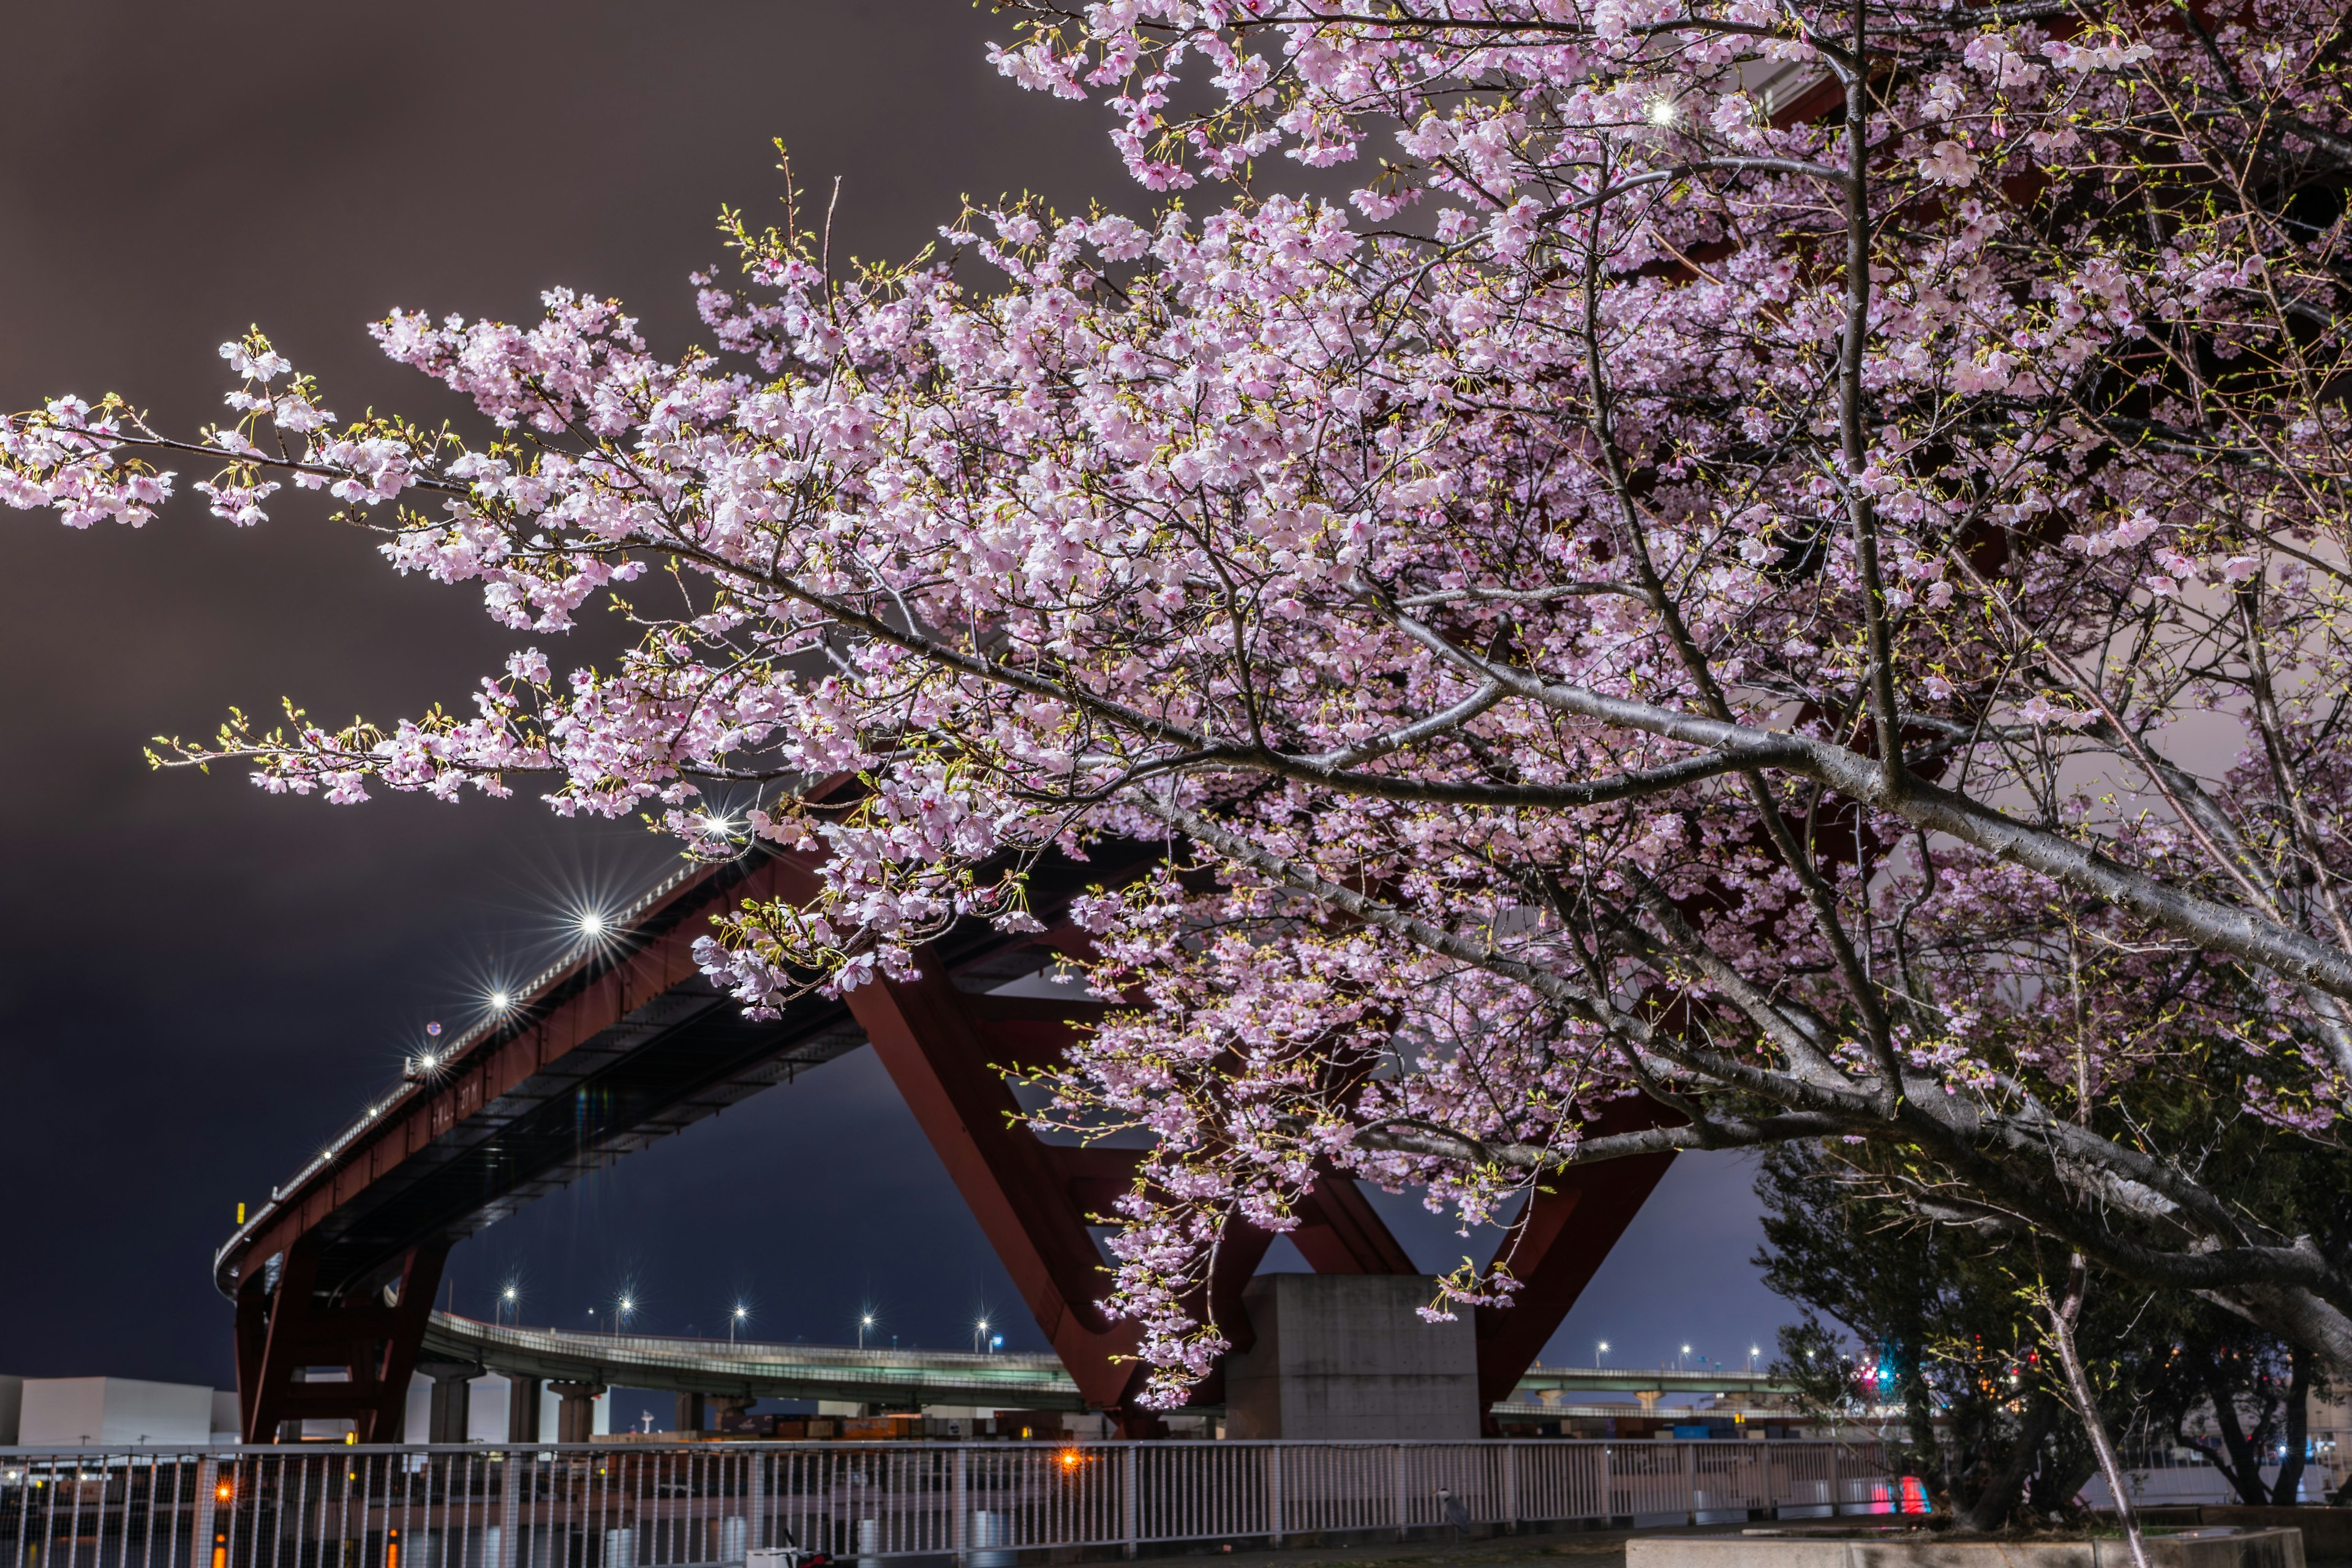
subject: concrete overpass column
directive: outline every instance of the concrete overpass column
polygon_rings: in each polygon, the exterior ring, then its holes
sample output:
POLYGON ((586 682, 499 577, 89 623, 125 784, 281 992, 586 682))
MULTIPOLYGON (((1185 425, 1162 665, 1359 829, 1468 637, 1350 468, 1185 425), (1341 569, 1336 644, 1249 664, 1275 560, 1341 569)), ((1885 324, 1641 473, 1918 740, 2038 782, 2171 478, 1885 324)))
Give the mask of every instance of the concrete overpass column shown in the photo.
POLYGON ((421 1363, 418 1369, 432 1380, 426 1442, 436 1444, 462 1444, 467 1441, 470 1413, 470 1378, 480 1374, 480 1367, 468 1363, 444 1362, 421 1363))
POLYGON ((508 1441, 518 1444, 535 1444, 541 1440, 541 1379, 509 1374, 508 1441))
POLYGON ((698 1393, 679 1393, 676 1395, 674 1429, 680 1432, 699 1433, 705 1429, 706 1402, 705 1394, 698 1393))
MULTIPOLYGON (((300 1418, 290 1418, 278 1422, 274 1435, 258 1440, 283 1444, 301 1442, 303 1434, 303 1424, 300 1418)), ((298 1366, 291 1369, 286 1376, 289 1384, 303 1384, 308 1382, 308 1367, 298 1366)))
POLYGON ((587 1444, 593 1436, 594 1400, 606 1392, 604 1386, 587 1383, 554 1382, 546 1386, 560 1398, 557 1441, 565 1444, 587 1444))

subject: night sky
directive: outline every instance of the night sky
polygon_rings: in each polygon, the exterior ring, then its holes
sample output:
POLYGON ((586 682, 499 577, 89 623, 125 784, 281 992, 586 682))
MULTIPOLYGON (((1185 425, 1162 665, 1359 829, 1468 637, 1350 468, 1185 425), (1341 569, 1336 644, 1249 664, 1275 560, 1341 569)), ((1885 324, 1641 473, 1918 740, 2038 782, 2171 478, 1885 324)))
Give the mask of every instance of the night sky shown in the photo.
MULTIPOLYGON (((463 1019, 484 978, 536 969, 577 900, 649 882, 668 851, 635 825, 560 823, 534 801, 383 799, 355 809, 265 796, 236 773, 152 773, 140 749, 155 733, 209 734, 229 704, 268 712, 287 695, 323 718, 396 716, 463 693, 509 646, 467 590, 393 576, 363 537, 288 496, 269 525, 240 532, 182 501, 145 531, 67 531, 46 514, 0 513, 9 549, 0 676, 0 1373, 134 1376, 230 1384, 229 1308, 211 1289, 208 1260, 235 1219, 392 1082, 428 1019, 463 1019)), ((819 196, 843 176, 835 254, 906 255, 975 195, 1029 189, 1071 207, 1092 196, 1139 216, 1151 202, 1115 165, 1101 109, 1022 93, 987 67, 982 46, 1010 25, 954 0, 617 3, 409 0, 398 6, 92 0, 13 11, 0 119, 0 407, 116 390, 183 431, 222 415, 220 343, 257 322, 348 417, 372 405, 435 418, 463 414, 443 389, 378 358, 362 328, 393 306, 529 319, 548 285, 620 296, 666 352, 694 338, 688 270, 723 259, 711 223, 722 202, 763 216, 779 192, 772 138, 819 196)), ((456 1305, 485 1316, 499 1286, 519 1282, 526 1321, 583 1326, 627 1289, 647 1330, 718 1332, 739 1299, 763 1337, 844 1342, 863 1307, 905 1342, 960 1345, 986 1310, 1018 1350, 1043 1341, 870 1053, 860 1051, 543 1202, 452 1255, 456 1305)), ((1759 1238, 1746 1167, 1685 1156, 1545 1358, 1656 1363, 1684 1344, 1735 1365, 1789 1313, 1748 1265, 1759 1238)), ((1440 1268, 1491 1246, 1376 1194, 1418 1262, 1440 1268)))

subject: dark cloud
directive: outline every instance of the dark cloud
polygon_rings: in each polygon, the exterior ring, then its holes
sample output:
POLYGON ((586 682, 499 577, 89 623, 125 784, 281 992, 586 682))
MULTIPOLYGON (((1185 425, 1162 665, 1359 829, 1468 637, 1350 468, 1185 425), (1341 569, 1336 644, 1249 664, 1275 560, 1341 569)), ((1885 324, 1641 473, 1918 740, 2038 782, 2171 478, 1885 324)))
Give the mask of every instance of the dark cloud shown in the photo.
MULTIPOLYGON (((294 503, 264 528, 240 533, 182 504, 141 534, 8 516, 7 613, 0 617, 0 855, 8 889, 0 955, 1 1370, 229 1381, 227 1317, 206 1267, 239 1202, 259 1199, 387 1080, 424 1020, 458 1012, 476 976, 527 959, 567 889, 650 875, 664 851, 633 826, 559 824, 531 803, 383 801, 354 810, 265 797, 236 775, 151 773, 139 752, 150 734, 209 731, 229 702, 267 711, 283 693, 326 717, 395 715, 462 692, 508 649, 469 595, 391 576, 357 535, 294 503)), ((369 405, 454 414, 438 390, 376 357, 362 328, 393 306, 526 317, 551 284, 621 296, 673 350, 694 335, 688 270, 720 258, 711 223, 722 202, 759 210, 780 194, 772 137, 821 200, 842 175, 836 250, 897 257, 924 244, 966 195, 1028 188, 1071 205, 1091 193, 1140 210, 1100 135, 1104 111, 1020 93, 987 68, 981 49, 1005 24, 953 0, 624 3, 418 0, 395 7, 90 1, 11 15, 8 90, 0 100, 0 405, 116 389, 179 427, 215 416, 225 382, 215 345, 257 321, 348 416, 369 405)), ((570 1321, 635 1277, 653 1327, 710 1327, 740 1291, 772 1333, 838 1340, 866 1300, 908 1338, 951 1343, 983 1304, 1034 1344, 1010 1286, 877 1068, 863 1056, 840 1062, 538 1206, 453 1258, 457 1304, 482 1311, 509 1271, 525 1279, 537 1321, 570 1321)), ((1696 1172, 1714 1221, 1706 1268, 1679 1288, 1772 1311, 1744 1264, 1754 1227, 1739 1176, 1696 1172)), ((1654 1297, 1648 1227, 1610 1265, 1634 1320, 1676 1338, 1684 1308, 1654 1297)), ((1447 1258, 1443 1226, 1408 1219, 1425 1262, 1447 1258)))

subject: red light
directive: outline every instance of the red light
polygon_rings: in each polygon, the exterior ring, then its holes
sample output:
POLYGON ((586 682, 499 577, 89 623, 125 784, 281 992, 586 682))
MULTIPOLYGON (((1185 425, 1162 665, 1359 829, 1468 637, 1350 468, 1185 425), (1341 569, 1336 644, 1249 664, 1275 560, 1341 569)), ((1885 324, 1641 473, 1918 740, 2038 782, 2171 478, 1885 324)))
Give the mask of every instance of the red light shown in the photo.
POLYGON ((1059 1455, 1061 1466, 1066 1471, 1073 1469, 1081 1462, 1081 1457, 1076 1449, 1066 1449, 1059 1455))
POLYGON ((232 1483, 223 1481, 216 1488, 216 1500, 221 1502, 227 1502, 233 1500, 234 1491, 232 1483))

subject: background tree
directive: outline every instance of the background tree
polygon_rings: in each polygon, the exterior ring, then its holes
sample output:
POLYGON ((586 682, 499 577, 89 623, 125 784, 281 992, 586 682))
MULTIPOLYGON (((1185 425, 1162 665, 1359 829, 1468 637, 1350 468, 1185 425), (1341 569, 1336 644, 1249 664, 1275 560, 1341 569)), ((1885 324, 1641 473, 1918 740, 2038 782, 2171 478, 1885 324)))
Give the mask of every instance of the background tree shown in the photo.
MULTIPOLYGON (((1996 1529, 2021 1500, 2041 1516, 2064 1512, 2096 1465, 2093 1451, 2065 1412, 2074 1402, 2048 1351, 2049 1327, 2031 1307, 2057 1260, 2021 1228, 1947 1205, 1939 1174, 1904 1164, 1881 1145, 1788 1144, 1767 1153, 1758 1181, 1768 1245, 1756 1260, 1773 1289, 1807 1308, 1805 1319, 1783 1336, 1780 1367, 1818 1407, 1899 1405, 1906 1440, 1898 1458, 1967 1529, 1996 1529)), ((2076 1334, 2084 1360, 2097 1372, 2098 1415, 2127 1450, 2178 1444, 2202 1450, 2244 1502, 2299 1502, 2308 1437, 2308 1395, 2326 1387, 2315 1355, 2192 1293, 2140 1289, 2112 1274, 2093 1283, 2076 1334)), ((2138 1079, 2105 1098, 2095 1113, 2119 1137, 2206 1139, 2198 1174, 2230 1204, 2282 1216, 2331 1248, 2342 1247, 2352 1211, 2352 1170, 2334 1147, 2250 1116, 2191 1076, 2138 1079)))
POLYGON ((2202 1451, 2244 1502, 2254 1506, 2299 1503, 2308 1447, 2308 1396, 2312 1391, 2312 1355, 2210 1308, 2189 1312, 2173 1348, 2179 1367, 2149 1402, 2149 1412, 2165 1425, 2175 1443, 2202 1451), (2261 1470, 2276 1457, 2276 1476, 2265 1481, 2261 1470))
MULTIPOLYGON (((2072 1396, 2043 1347, 2043 1331, 2027 1302, 2032 1267, 2013 1249, 1974 1230, 1924 1221, 1866 1169, 1824 1146, 1785 1145, 1767 1154, 1758 1183, 1768 1244, 1756 1258, 1772 1289, 1806 1309, 1799 1322, 1781 1331, 1776 1373, 1795 1383, 1810 1408, 1857 1416, 1893 1405, 1902 1414, 1885 1427, 1891 1469, 1922 1479, 1932 1506, 1965 1531, 1996 1531, 2022 1518, 2054 1521, 2076 1514, 2075 1497, 2097 1468, 2090 1446, 2068 1414, 2072 1396)), ((2146 1300, 2102 1291, 2079 1332, 2087 1355, 2109 1370, 2102 1415, 2111 1430, 2130 1431, 2137 1410, 2171 1361, 2162 1335, 2149 1336, 2146 1300)))

